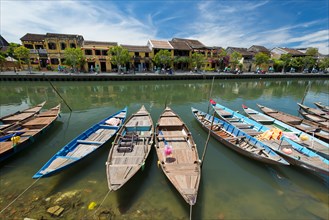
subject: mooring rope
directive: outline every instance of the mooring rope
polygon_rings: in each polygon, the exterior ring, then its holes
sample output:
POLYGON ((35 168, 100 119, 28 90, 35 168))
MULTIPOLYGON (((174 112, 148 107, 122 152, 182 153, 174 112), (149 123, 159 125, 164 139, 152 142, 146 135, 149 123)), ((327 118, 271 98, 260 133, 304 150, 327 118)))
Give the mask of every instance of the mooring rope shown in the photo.
POLYGON ((10 206, 19 198, 28 190, 41 178, 36 179, 30 186, 29 186, 20 194, 11 202, 3 209, 0 211, 0 214, 4 211, 10 206))
POLYGON ((100 204, 95 211, 93 216, 95 217, 96 214, 100 207, 101 207, 105 200, 108 196, 112 190, 109 190, 105 196, 100 204))

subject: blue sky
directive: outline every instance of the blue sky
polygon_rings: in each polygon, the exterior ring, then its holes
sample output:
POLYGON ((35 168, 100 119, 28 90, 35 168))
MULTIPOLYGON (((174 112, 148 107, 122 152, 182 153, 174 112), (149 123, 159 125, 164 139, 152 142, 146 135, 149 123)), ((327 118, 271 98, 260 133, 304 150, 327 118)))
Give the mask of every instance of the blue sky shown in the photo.
POLYGON ((301 47, 317 47, 322 54, 329 54, 329 18, 328 13, 329 9, 327 0, 205 0, 177 0, 173 1, 163 0, 143 0, 127 1, 123 0, 107 1, 64 1, 58 0, 36 1, 0 0, 1 17, 1 34, 7 41, 20 43, 19 39, 27 33, 34 33, 38 34, 53 33, 78 34, 83 35, 85 40, 116 42, 120 44, 145 45, 149 39, 170 40, 174 37, 196 39, 208 46, 220 46, 225 48, 229 46, 248 48, 253 45, 262 45, 270 49, 277 46, 294 48, 301 47))

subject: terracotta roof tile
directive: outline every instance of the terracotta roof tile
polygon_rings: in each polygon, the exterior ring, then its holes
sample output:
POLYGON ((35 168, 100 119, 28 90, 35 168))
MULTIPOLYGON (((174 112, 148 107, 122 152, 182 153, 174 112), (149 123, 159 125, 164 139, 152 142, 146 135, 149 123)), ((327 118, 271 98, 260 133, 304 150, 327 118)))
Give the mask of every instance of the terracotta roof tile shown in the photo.
POLYGON ((150 48, 148 46, 144 46, 130 45, 120 45, 125 48, 130 52, 151 52, 150 48))
POLYGON ((228 51, 232 50, 230 51, 235 51, 239 53, 243 56, 253 56, 254 53, 248 51, 247 48, 242 48, 232 47, 228 47, 227 49, 228 51))
POLYGON ((45 39, 46 35, 38 34, 34 34, 29 33, 25 34, 22 38, 19 39, 22 41, 43 41, 45 39))
POLYGON ((306 54, 299 51, 295 49, 289 48, 279 48, 285 51, 289 54, 296 56, 305 56, 306 54))
POLYGON ((205 48, 206 46, 199 41, 198 40, 190 39, 174 38, 171 40, 174 42, 185 42, 193 49, 205 48))
POLYGON ((119 44, 116 42, 110 42, 94 41, 89 41, 85 40, 83 44, 83 46, 107 46, 105 47, 110 46, 116 46, 119 44))
POLYGON ((183 42, 179 42, 169 41, 169 42, 173 47, 175 50, 191 50, 191 48, 187 43, 182 41, 183 42))
POLYGON ((154 40, 149 40, 149 41, 152 45, 153 48, 162 49, 173 49, 172 45, 168 42, 170 41, 154 40))
POLYGON ((70 38, 68 39, 82 38, 83 40, 83 36, 82 35, 72 34, 67 34, 51 33, 47 33, 46 36, 48 38, 70 38))

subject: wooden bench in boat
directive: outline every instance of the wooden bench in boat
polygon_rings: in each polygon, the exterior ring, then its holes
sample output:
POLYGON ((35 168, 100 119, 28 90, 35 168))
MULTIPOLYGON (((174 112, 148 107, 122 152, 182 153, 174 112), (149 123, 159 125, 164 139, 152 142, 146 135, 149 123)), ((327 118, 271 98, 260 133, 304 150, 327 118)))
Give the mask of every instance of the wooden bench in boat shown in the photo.
POLYGON ((255 136, 263 133, 264 132, 257 131, 253 129, 243 129, 244 132, 251 136, 255 136))
POLYGON ((187 138, 190 136, 188 135, 158 135, 157 138, 187 138))
POLYGON ((253 128, 254 126, 255 125, 243 123, 238 123, 240 122, 236 123, 232 122, 232 126, 233 125, 238 128, 240 129, 249 128, 253 128))

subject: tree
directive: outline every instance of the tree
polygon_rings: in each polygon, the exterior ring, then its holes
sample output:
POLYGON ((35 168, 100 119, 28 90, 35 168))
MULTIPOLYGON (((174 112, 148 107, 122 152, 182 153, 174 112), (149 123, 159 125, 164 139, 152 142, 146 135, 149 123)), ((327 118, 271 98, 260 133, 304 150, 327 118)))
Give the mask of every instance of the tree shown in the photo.
POLYGON ((290 66, 298 70, 299 69, 303 66, 303 58, 299 57, 294 57, 292 58, 291 59, 289 65, 290 66))
POLYGON ((292 58, 292 55, 290 54, 282 54, 280 58, 280 59, 282 62, 283 67, 282 69, 282 73, 285 72, 285 68, 289 65, 292 58))
POLYGON ((9 43, 9 45, 6 51, 6 55, 9 56, 14 57, 12 58, 18 59, 15 54, 14 51, 16 48, 20 47, 20 45, 16 43, 9 43))
POLYGON ((267 54, 260 52, 256 54, 254 59, 254 63, 258 66, 261 66, 263 64, 268 64, 270 59, 270 58, 267 54))
POLYGON ((306 56, 302 58, 302 67, 303 65, 305 69, 306 68, 308 69, 314 66, 316 62, 316 61, 313 56, 306 56))
POLYGON ((242 55, 238 52, 234 51, 230 56, 230 61, 232 65, 232 67, 234 70, 239 63, 242 58, 242 55))
POLYGON ((327 58, 322 59, 319 61, 319 65, 320 69, 322 69, 324 71, 328 71, 329 65, 329 57, 325 57, 327 58))
POLYGON ((193 53, 191 57, 190 61, 193 67, 197 68, 195 69, 200 69, 203 64, 204 64, 205 60, 205 56, 199 53, 193 53))
POLYGON ((85 57, 83 51, 79 48, 66 48, 64 51, 64 56, 65 60, 64 62, 65 64, 70 66, 77 70, 78 67, 82 68, 85 63, 85 57))
POLYGON ((115 47, 111 47, 109 51, 107 53, 110 58, 112 64, 117 65, 119 73, 121 72, 121 67, 125 65, 131 58, 127 49, 122 47, 123 46, 113 46, 115 47))
POLYGON ((171 59, 172 61, 171 56, 171 52, 167 50, 161 50, 154 56, 153 61, 154 62, 156 66, 164 67, 165 68, 170 65, 171 59))
POLYGON ((220 68, 224 69, 223 65, 224 66, 228 64, 226 63, 225 62, 225 58, 227 57, 227 53, 225 49, 222 48, 219 54, 218 55, 220 63, 220 68))
POLYGON ((27 48, 23 46, 19 46, 21 47, 16 47, 14 50, 14 55, 18 58, 19 62, 19 66, 21 69, 21 60, 23 59, 27 59, 27 61, 30 73, 31 73, 30 62, 30 50, 27 48))
POLYGON ((0 70, 3 71, 3 67, 6 60, 4 54, 0 53, 0 70))
POLYGON ((308 48, 306 51, 306 55, 314 57, 317 57, 318 55, 318 49, 316 48, 308 48))

